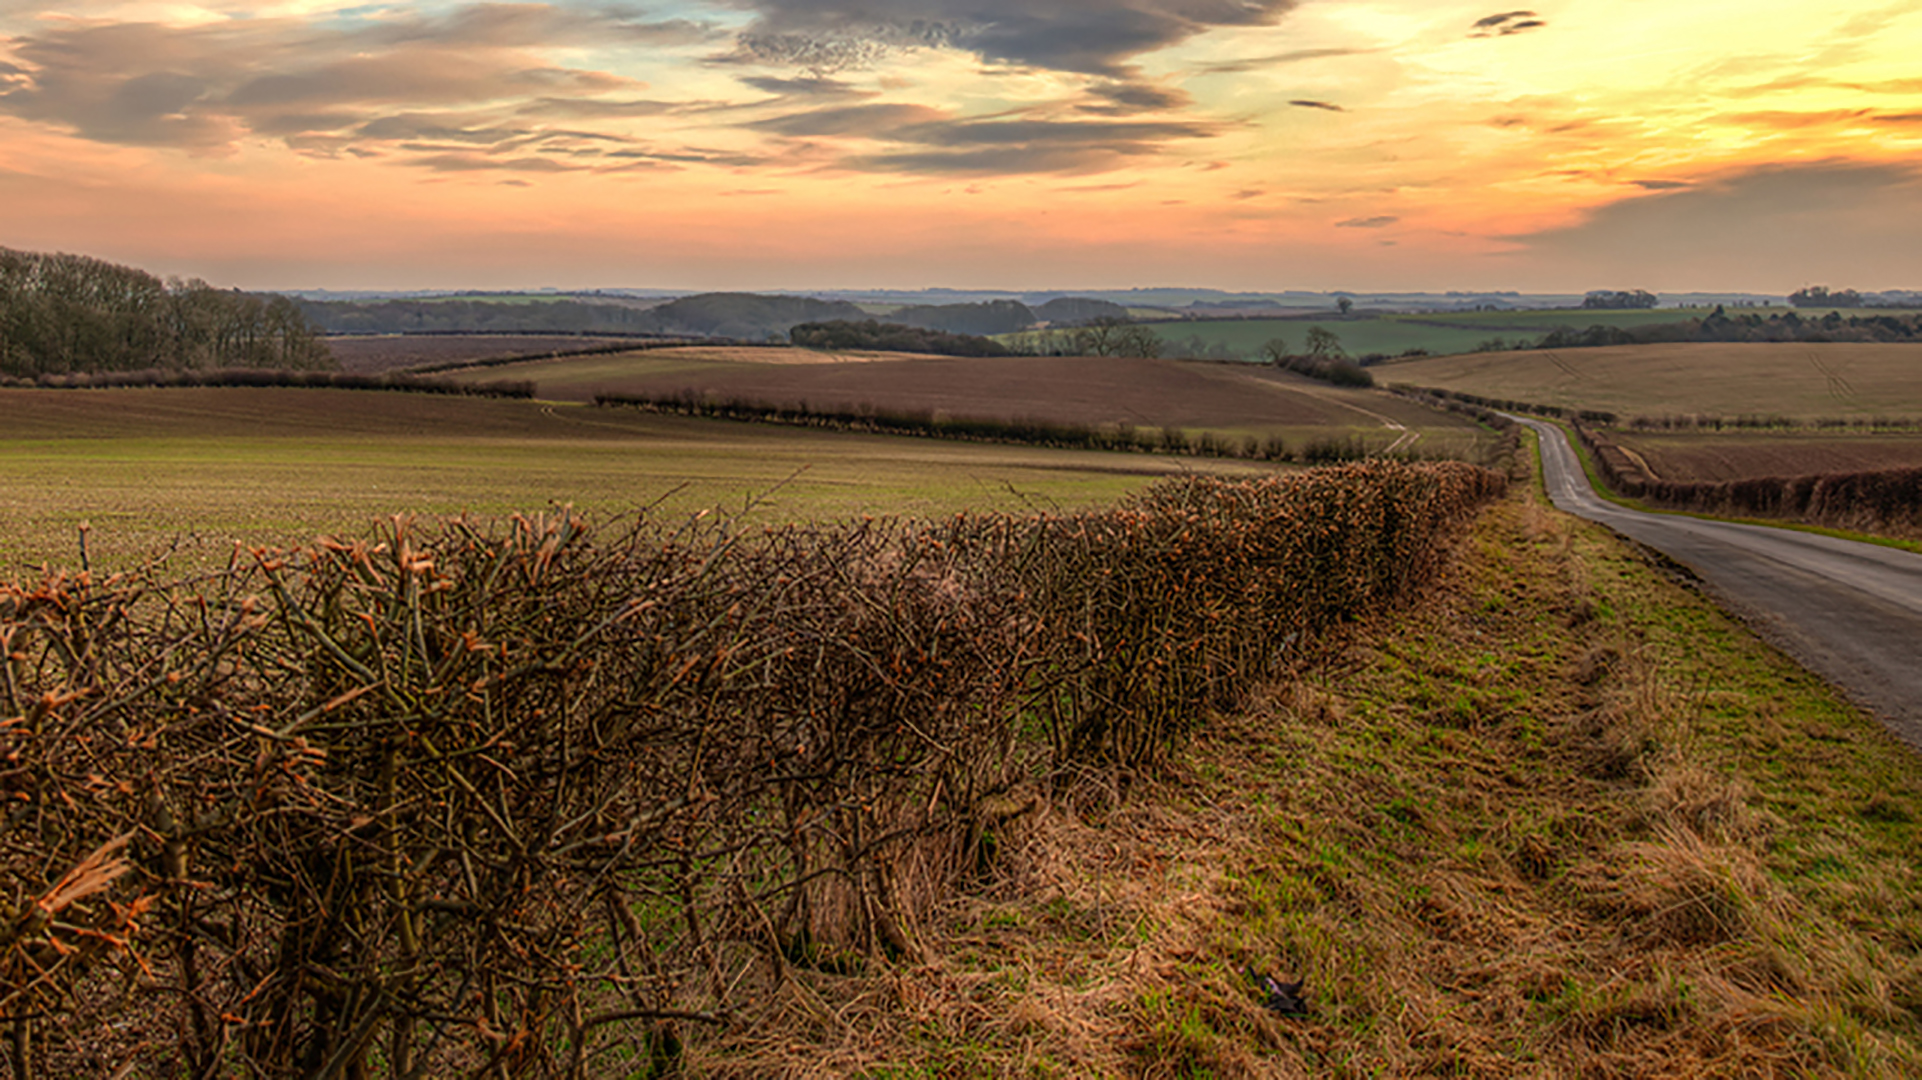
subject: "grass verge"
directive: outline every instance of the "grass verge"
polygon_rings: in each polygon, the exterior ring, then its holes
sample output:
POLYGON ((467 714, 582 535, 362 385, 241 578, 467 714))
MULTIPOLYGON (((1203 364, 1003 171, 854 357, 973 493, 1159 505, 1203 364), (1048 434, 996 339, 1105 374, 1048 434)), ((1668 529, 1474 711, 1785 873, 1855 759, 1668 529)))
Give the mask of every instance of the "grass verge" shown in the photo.
POLYGON ((1777 518, 1714 515, 1656 505, 1621 494, 1612 488, 1597 466, 1591 449, 1585 440, 1578 438, 1566 421, 1543 416, 1532 417, 1558 427, 1568 439, 1591 487, 1599 497, 1620 507, 1642 513, 1687 517, 1803 532, 1907 551, 1922 552, 1922 542, 1903 537, 1861 532, 1777 518))
POLYGON ((1664 1076, 1915 1075, 1922 1069, 1921 783, 1915 753, 1657 565, 1600 529, 1553 511, 1525 484, 1506 502, 1486 513, 1450 575, 1417 609, 1361 627, 1249 709, 1218 717, 1165 780, 1121 803, 1088 788, 1079 801, 1034 802, 993 837, 980 888, 948 909, 924 956, 883 971, 847 976, 797 971, 762 1026, 687 1047, 693 1075, 1049 1076, 1500 1075, 1664 1076), (1289 1018, 1267 1010, 1249 975, 1306 980, 1309 1015, 1289 1018))

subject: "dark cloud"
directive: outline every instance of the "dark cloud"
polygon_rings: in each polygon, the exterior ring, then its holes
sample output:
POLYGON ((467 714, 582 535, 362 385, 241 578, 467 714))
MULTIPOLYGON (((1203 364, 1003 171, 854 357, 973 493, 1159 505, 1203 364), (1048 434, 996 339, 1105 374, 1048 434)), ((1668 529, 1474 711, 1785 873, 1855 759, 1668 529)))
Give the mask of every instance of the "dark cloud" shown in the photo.
POLYGON ((1347 112, 1344 107, 1330 102, 1308 99, 1296 99, 1289 102, 1290 106, 1337 112, 1347 112))
POLYGON ((1378 51, 1371 49, 1336 48, 1319 48, 1292 51, 1264 56, 1217 62, 1201 65, 1195 70, 1202 74, 1238 74, 1278 67, 1318 59, 1360 55, 1378 51))
POLYGON ((1629 181, 1634 185, 1649 191, 1659 191, 1685 189, 1694 186, 1686 182, 1670 180, 1646 179, 1629 181))
MULTIPOLYGON (((1036 174, 1041 173, 1084 174, 1113 170, 1140 158, 1160 153, 1170 142, 1210 137, 1218 133, 1217 126, 1198 122, 1162 121, 1089 121, 1030 119, 973 119, 945 118, 894 125, 892 115, 874 114, 882 122, 866 132, 896 146, 892 149, 837 159, 836 167, 926 175, 1036 174)), ((839 122, 851 123, 856 117, 846 117, 839 122)))
POLYGON ((1547 26, 1546 22, 1537 17, 1534 11, 1518 10, 1488 16, 1478 20, 1472 25, 1470 37, 1489 37, 1506 36, 1547 26))
POLYGON ((821 76, 794 78, 784 78, 764 76, 746 76, 739 79, 742 83, 765 92, 785 97, 806 98, 840 98, 862 96, 871 96, 871 92, 863 91, 844 81, 821 76))
POLYGON ((743 52, 753 59, 831 72, 873 61, 881 51, 907 47, 946 46, 973 53, 985 60, 1087 74, 1124 75, 1134 57, 1166 48, 1213 29, 1271 25, 1294 8, 1299 0, 900 0, 879 6, 861 0, 746 0, 762 14, 757 26, 741 39, 743 52))
POLYGON ((1192 104, 1192 96, 1180 89, 1163 87, 1145 83, 1116 82, 1090 88, 1088 94, 1096 100, 1077 105, 1079 111, 1101 115, 1122 116, 1178 110, 1192 104))
POLYGON ((1805 164, 1768 166, 1701 180, 1687 187, 1633 196, 1596 209, 1580 224, 1514 237, 1535 264, 1559 263, 1598 276, 1642 277, 1652 289, 1664 283, 1647 277, 1657 267, 1672 280, 1721 280, 1749 288, 1808 280, 1913 281, 1922 276, 1922 216, 1913 211, 1922 201, 1922 172, 1912 166, 1835 160, 1805 164))
POLYGON ((1376 216, 1348 219, 1336 223, 1337 227, 1344 228, 1373 229, 1386 227, 1398 223, 1400 217, 1389 215, 1376 216))
POLYGON ((1922 111, 1913 113, 1891 114, 1878 115, 1873 118, 1875 122, 1894 124, 1911 124, 1922 123, 1922 111))

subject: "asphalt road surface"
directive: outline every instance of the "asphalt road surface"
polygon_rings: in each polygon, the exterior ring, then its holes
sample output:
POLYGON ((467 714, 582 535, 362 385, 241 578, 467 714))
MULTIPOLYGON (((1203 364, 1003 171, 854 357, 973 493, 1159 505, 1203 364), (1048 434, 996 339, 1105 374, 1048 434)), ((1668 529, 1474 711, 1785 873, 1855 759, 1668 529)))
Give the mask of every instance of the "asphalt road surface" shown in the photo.
POLYGON ((1546 487, 1556 507, 1599 523, 1659 551, 1693 571, 1723 603, 1769 639, 1877 715, 1899 738, 1922 750, 1922 554, 1797 531, 1627 510, 1602 499, 1593 491, 1564 433, 1552 424, 1516 417, 1539 434, 1546 487))

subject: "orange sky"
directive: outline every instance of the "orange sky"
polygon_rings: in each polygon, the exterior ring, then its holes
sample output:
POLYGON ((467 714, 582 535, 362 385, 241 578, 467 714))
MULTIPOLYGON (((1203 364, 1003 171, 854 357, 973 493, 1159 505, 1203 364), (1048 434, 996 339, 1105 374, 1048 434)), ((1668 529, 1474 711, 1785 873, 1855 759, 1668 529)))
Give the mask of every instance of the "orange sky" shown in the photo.
POLYGON ((1870 289, 1922 287, 1922 2, 1687 4, 1666 0, 1561 0, 1525 11, 1441 0, 673 0, 591 4, 371 4, 0 0, 0 247, 79 252, 245 287, 1099 288, 1177 284, 1243 289, 1789 290, 1814 281, 1870 289))

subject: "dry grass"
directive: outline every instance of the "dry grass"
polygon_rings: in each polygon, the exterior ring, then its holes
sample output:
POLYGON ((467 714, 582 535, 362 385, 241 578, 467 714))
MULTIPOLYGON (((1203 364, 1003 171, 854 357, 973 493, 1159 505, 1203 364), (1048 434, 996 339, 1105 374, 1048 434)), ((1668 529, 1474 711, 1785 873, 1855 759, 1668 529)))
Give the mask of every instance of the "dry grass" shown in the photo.
POLYGON ((1171 778, 1119 801, 1093 787, 1020 814, 995 836, 979 892, 948 908, 916 962, 860 977, 800 972, 760 1025, 689 1049, 692 1076, 1908 1076, 1922 1068, 1917 851, 1915 757, 1779 657, 1591 528, 1524 500, 1491 511, 1452 575, 1417 611, 1358 630, 1249 710, 1218 718, 1171 778), (1246 972, 1307 980, 1311 1015, 1285 1018, 1264 1008, 1246 972))

